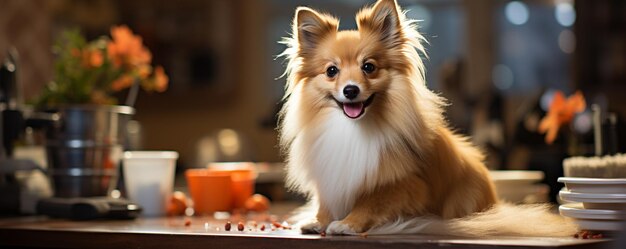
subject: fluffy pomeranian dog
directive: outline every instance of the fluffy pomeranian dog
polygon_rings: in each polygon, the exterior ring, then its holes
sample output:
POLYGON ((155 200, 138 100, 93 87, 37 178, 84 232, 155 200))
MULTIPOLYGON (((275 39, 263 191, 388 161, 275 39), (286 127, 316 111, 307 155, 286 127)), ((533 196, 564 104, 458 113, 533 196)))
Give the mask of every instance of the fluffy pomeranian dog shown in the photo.
POLYGON ((469 236, 506 235, 527 235, 548 236, 571 235, 577 231, 576 226, 557 215, 550 214, 545 206, 520 206, 498 203, 488 171, 483 163, 483 155, 464 138, 455 134, 449 129, 443 114, 444 99, 431 91, 425 86, 424 67, 420 55, 424 56, 423 38, 417 31, 415 21, 407 19, 394 0, 380 0, 374 6, 363 9, 356 16, 357 30, 338 31, 338 19, 306 7, 297 8, 293 24, 293 36, 284 40, 288 47, 283 54, 287 61, 286 101, 280 116, 280 144, 287 157, 288 183, 290 187, 308 195, 316 206, 316 218, 302 227, 303 233, 356 234, 366 232, 370 234, 421 233, 469 236))

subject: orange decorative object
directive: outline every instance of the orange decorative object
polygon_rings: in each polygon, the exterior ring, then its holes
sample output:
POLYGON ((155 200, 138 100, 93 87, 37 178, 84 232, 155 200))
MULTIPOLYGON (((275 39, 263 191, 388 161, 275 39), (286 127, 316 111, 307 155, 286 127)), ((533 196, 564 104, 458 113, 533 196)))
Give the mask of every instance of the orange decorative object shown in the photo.
POLYGON ((209 165, 209 170, 216 172, 224 172, 230 174, 232 179, 233 203, 233 208, 244 208, 246 200, 254 194, 254 187, 257 175, 255 168, 253 163, 245 162, 239 162, 235 163, 213 163, 209 165))
POLYGON ((262 195, 258 194, 254 194, 254 195, 248 198, 245 203, 245 208, 249 211, 259 212, 263 212, 268 210, 270 206, 270 202, 268 198, 262 195))
POLYGON ((553 98, 552 102, 546 115, 541 121, 538 128, 539 132, 546 133, 545 140, 547 144, 552 144, 556 138, 559 130, 562 125, 567 124, 572 120, 575 114, 584 111, 586 107, 586 103, 583 95, 579 90, 573 95, 565 99, 564 94, 560 91, 556 91, 553 98))
POLYGON ((196 214, 210 214, 216 211, 229 211, 232 209, 233 199, 233 195, 231 175, 225 172, 221 172, 211 171, 207 169, 188 169, 185 173, 190 194, 194 204, 194 210, 196 214))
POLYGON ((185 214, 185 210, 187 207, 187 199, 186 195, 182 192, 178 191, 175 191, 172 195, 168 203, 167 208, 167 215, 172 216, 182 215, 185 214))

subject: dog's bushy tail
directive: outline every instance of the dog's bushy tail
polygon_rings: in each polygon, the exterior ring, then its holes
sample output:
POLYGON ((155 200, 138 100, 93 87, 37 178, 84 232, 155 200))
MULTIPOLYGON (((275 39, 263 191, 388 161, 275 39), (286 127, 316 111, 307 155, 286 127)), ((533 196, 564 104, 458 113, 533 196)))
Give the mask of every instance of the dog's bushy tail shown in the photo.
POLYGON ((571 236, 578 231, 577 225, 571 220, 556 214, 550 213, 550 205, 544 204, 538 204, 516 205, 504 203, 499 203, 492 208, 484 212, 474 214, 466 217, 448 220, 443 220, 435 218, 424 217, 414 218, 407 220, 400 220, 377 227, 371 229, 367 234, 420 234, 447 235, 467 237, 510 236, 548 237, 571 236))

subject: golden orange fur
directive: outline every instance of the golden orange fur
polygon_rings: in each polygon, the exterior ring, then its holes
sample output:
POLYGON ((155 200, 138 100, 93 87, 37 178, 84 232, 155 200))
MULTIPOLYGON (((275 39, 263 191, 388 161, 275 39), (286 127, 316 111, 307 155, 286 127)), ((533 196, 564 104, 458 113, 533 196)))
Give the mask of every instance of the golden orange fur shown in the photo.
MULTIPOLYGON (((288 60, 287 71, 286 103, 281 113, 280 137, 281 147, 287 156, 288 186, 309 195, 318 207, 315 221, 302 227, 304 232, 325 232, 332 234, 422 232, 467 235, 475 226, 460 218, 475 216, 478 212, 503 214, 495 208, 496 200, 494 189, 483 161, 483 155, 467 141, 449 130, 442 111, 444 100, 426 88, 424 80, 424 67, 420 56, 424 56, 423 38, 416 30, 415 21, 406 19, 394 0, 380 0, 372 7, 361 10, 356 17, 358 30, 338 31, 338 19, 305 7, 297 8, 293 26, 293 37, 284 41, 289 46, 283 54, 288 60), (356 85, 360 90, 358 96, 348 100, 345 90, 346 85, 356 85), (360 116, 350 115, 346 107, 362 111, 360 116), (366 71, 365 63, 373 64, 374 70, 366 71), (328 73, 329 67, 336 67, 337 74, 328 73)), ((511 234, 529 234, 528 231, 515 231, 511 234)), ((484 222, 482 226, 494 226, 484 222)))

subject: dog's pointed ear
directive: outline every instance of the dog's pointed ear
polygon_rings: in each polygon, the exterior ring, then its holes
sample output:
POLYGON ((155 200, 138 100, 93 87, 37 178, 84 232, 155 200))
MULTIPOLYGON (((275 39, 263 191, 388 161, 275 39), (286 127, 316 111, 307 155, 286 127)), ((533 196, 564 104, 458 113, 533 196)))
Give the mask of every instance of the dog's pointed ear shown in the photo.
POLYGON ((402 39, 402 28, 399 8, 395 0, 379 0, 374 6, 369 9, 362 10, 357 16, 357 23, 359 30, 369 30, 367 31, 378 33, 382 42, 391 47, 399 44, 402 39))
POLYGON ((320 14, 314 10, 307 7, 298 7, 294 18, 293 27, 293 32, 299 45, 300 51, 305 51, 313 48, 319 44, 319 43, 324 37, 332 32, 336 32, 338 28, 338 21, 334 18, 328 15, 320 14))

